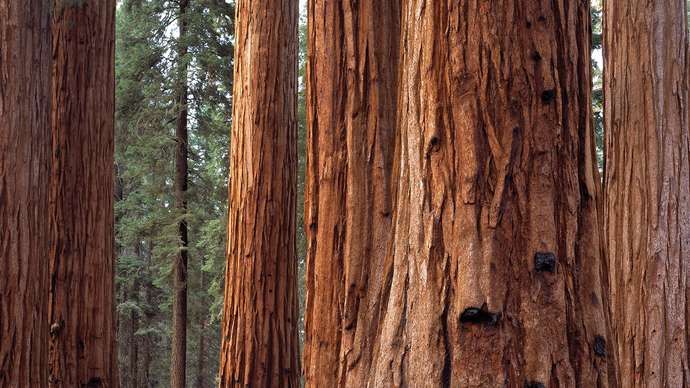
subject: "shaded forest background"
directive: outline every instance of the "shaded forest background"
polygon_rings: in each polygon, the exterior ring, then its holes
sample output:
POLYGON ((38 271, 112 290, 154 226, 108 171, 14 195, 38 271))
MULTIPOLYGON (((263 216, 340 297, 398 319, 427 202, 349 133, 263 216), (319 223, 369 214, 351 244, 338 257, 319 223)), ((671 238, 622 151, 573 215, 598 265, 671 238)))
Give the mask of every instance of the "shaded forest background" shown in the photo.
MULTIPOLYGON (((228 156, 232 109, 234 6, 229 0, 191 0, 187 14, 188 32, 183 43, 188 47, 187 55, 179 57, 175 48, 180 43, 177 31, 178 6, 176 1, 152 0, 124 0, 119 2, 117 12, 116 79, 116 149, 117 297, 119 360, 121 383, 126 387, 134 386, 135 374, 152 386, 168 386, 171 338, 171 271, 179 244, 177 230, 179 219, 186 218, 189 228, 187 370, 188 382, 212 386, 217 375, 226 245, 228 156), (182 214, 174 208, 175 127, 179 106, 176 98, 181 84, 177 70, 181 60, 188 65, 189 109, 189 173, 188 214, 182 214)), ((299 93, 298 253, 300 279, 304 278, 305 238, 303 230, 303 207, 306 124, 304 97, 304 75, 306 59, 306 11, 303 5, 300 14, 299 93)), ((603 135, 603 104, 601 56, 601 3, 595 0, 592 5, 593 45, 593 86, 592 103, 596 130, 598 158, 601 164, 603 135)), ((300 281, 300 311, 304 306, 304 282, 300 281)), ((303 336, 303 314, 300 314, 300 335, 303 336)))

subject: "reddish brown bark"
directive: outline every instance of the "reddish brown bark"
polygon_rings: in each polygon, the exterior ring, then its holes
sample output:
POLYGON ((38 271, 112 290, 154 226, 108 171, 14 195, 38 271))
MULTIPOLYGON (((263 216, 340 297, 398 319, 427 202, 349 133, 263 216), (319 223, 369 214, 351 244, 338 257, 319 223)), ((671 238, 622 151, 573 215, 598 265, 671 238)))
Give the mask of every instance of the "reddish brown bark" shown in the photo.
POLYGON ((384 294, 381 324, 369 386, 550 387, 615 387, 615 374, 610 368, 606 281, 597 208, 598 184, 590 113, 589 34, 589 0, 534 1, 437 1, 409 0, 403 5, 399 123, 400 149, 395 168, 399 169, 392 250, 386 266, 390 287, 384 294))
POLYGON ((605 65, 606 195, 605 210, 607 251, 610 264, 611 303, 619 364, 621 387, 690 387, 690 322, 688 304, 690 289, 690 176, 688 121, 688 74, 686 2, 682 0, 630 1, 607 1, 605 5, 605 65))
POLYGON ((297 387, 299 382, 298 343, 298 320, 296 240, 296 179, 297 157, 296 93, 298 0, 239 0, 236 4, 236 20, 233 123, 231 143, 228 244, 220 371, 220 386, 297 387))
POLYGON ((310 0, 309 5, 309 61, 307 75, 309 139, 305 217, 308 244, 306 334, 304 361, 306 384, 314 387, 365 386, 368 378, 378 324, 379 304, 386 279, 382 270, 391 229, 392 199, 392 171, 395 136, 396 101, 400 15, 400 0, 366 1, 340 1, 310 0))
POLYGON ((48 275, 48 225, 45 221, 48 205, 48 186, 50 151, 50 29, 49 4, 42 0, 31 0, 24 2, 0 0, 0 387, 42 387, 47 385, 48 322, 47 317, 48 275))
POLYGON ((113 275, 114 270, 113 196, 114 74, 114 30, 115 0, 55 0, 53 12, 53 43, 52 136, 53 148, 48 219, 51 231, 49 324, 50 328, 50 387, 117 387, 113 275))
POLYGON ((178 80, 177 91, 178 111, 176 127, 175 180, 174 184, 175 206, 179 216, 178 228, 179 248, 173 264, 172 342, 170 372, 170 380, 171 388, 184 388, 186 384, 186 347, 187 325, 187 283, 188 249, 187 203, 188 175, 188 132, 187 123, 188 119, 187 100, 188 87, 187 82, 187 21, 187 14, 188 0, 180 0, 178 14, 179 39, 178 44, 178 80))

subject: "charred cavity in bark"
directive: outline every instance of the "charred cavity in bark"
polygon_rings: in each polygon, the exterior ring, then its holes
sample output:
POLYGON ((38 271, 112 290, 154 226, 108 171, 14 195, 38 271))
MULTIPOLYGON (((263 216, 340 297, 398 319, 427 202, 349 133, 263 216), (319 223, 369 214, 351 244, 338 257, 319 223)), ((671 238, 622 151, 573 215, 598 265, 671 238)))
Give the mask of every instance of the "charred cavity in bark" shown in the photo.
POLYGON ((531 57, 533 61, 537 62, 541 61, 542 58, 540 52, 535 50, 532 54, 531 57))
POLYGON ((602 336, 598 335, 594 337, 594 343, 593 347, 594 353, 598 356, 602 357, 606 357, 607 353, 606 348, 606 341, 602 336))
POLYGON ((99 377, 93 377, 87 382, 86 387, 89 388, 100 388, 104 386, 103 383, 102 379, 99 377))
POLYGON ((556 257, 554 253, 548 252, 537 252, 534 256, 534 268, 536 272, 548 272, 552 273, 555 272, 556 262, 556 257))
POLYGON ((433 134, 429 139, 426 151, 427 157, 431 154, 434 153, 438 152, 440 149, 440 145, 441 141, 438 135, 437 134, 433 134))
POLYGON ((500 313, 493 313, 487 310, 486 305, 485 305, 480 308, 474 307, 469 307, 464 310, 460 317, 460 322, 467 324, 481 324, 489 326, 495 326, 500 319, 500 313))
POLYGON ((554 100, 554 99, 556 95, 556 91, 553 89, 547 89, 549 90, 544 90, 541 95, 542 102, 546 104, 547 104, 554 100))
POLYGON ((527 381, 529 382, 525 382, 525 388, 545 388, 545 386, 542 382, 534 381, 527 381))
POLYGON ((52 337, 56 337, 60 332, 63 326, 63 321, 59 322, 57 322, 53 323, 50 327, 50 334, 52 337))

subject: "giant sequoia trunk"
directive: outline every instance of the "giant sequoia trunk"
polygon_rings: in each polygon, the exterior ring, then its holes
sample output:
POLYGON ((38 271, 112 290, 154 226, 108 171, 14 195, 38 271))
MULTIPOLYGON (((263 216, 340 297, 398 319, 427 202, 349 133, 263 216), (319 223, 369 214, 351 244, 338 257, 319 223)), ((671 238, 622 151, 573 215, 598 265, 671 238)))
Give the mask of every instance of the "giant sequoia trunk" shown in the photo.
POLYGON ((369 373, 378 321, 379 302, 385 281, 382 270, 391 229, 392 205, 392 171, 395 136, 396 96, 400 18, 399 0, 365 1, 342 1, 310 0, 309 5, 308 123, 309 127, 306 205, 306 225, 308 240, 306 334, 305 353, 305 375, 307 385, 315 387, 365 386, 369 373))
POLYGON ((188 132, 187 123, 188 119, 187 100, 187 45, 186 41, 187 27, 187 14, 188 0, 179 0, 178 26, 179 30, 178 53, 178 79, 177 89, 178 111, 176 127, 175 179, 174 184, 175 206, 179 216, 178 228, 179 248, 173 264, 173 289, 172 318, 173 324, 170 372, 170 383, 172 388, 184 388, 186 384, 186 344, 187 322, 187 281, 188 247, 187 205, 188 171, 188 132))
POLYGON ((49 324, 50 328, 50 385, 57 387, 117 387, 114 304, 113 162, 114 112, 114 30, 115 0, 54 0, 53 16, 52 167, 48 220, 51 228, 49 324))
POLYGON ((688 300, 690 268, 690 180, 688 108, 688 69, 685 0, 645 1, 606 1, 605 12, 605 62, 606 195, 605 210, 607 250, 610 266, 611 303, 622 387, 690 387, 688 300))
POLYGON ((233 124, 231 142, 228 242, 224 311, 220 371, 220 386, 297 387, 299 379, 297 326, 298 322, 296 239, 296 178, 297 158, 296 93, 298 0, 238 0, 236 4, 236 22, 233 124))
POLYGON ((386 264, 390 285, 382 302, 383 314, 370 380, 371 386, 550 387, 594 387, 615 386, 615 375, 609 366, 609 337, 605 282, 597 207, 598 183, 590 114, 589 33, 589 4, 588 0, 536 1, 531 0, 466 2, 409 0, 403 7, 399 120, 400 151, 395 163, 399 170, 391 259, 386 264))
POLYGON ((23 2, 0 0, 0 387, 43 387, 47 385, 48 345, 47 305, 48 287, 48 225, 45 220, 48 204, 48 191, 46 183, 49 175, 50 145, 50 4, 42 0, 31 0, 23 2))

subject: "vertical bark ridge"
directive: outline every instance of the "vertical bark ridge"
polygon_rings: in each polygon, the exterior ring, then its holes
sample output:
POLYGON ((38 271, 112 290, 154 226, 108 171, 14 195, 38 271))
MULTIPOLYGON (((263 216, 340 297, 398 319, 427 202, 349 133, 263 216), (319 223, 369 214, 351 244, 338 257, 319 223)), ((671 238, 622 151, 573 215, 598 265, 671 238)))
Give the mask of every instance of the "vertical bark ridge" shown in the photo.
POLYGON ((51 236, 49 321, 50 327, 50 387, 118 387, 117 374, 114 305, 113 159, 114 115, 114 32, 115 0, 54 0, 53 5, 52 139, 53 145, 49 219, 51 236))
POLYGON ((536 1, 469 1, 465 2, 409 0, 403 6, 399 116, 400 153, 396 160, 398 181, 390 271, 391 281, 383 309, 379 344, 370 381, 371 386, 538 386, 616 386, 608 350, 610 344, 603 261, 597 198, 598 173, 595 166, 589 96, 589 2, 582 0, 536 1))
POLYGON ((668 0, 653 2, 633 0, 624 2, 607 1, 605 5, 605 61, 606 195, 605 210, 607 251, 610 263, 611 303, 622 387, 690 387, 688 292, 690 284, 690 176, 688 121, 688 73, 686 3, 682 0, 668 0))
POLYGON ((295 387, 299 386, 299 366, 296 237, 296 198, 297 140, 296 107, 298 2, 294 0, 239 0, 236 4, 236 48, 233 93, 233 124, 231 142, 228 243, 225 296, 220 369, 220 386, 295 387))
POLYGON ((50 4, 40 0, 21 2, 0 0, 0 387, 42 387, 47 385, 48 320, 47 315, 49 230, 45 218, 48 206, 48 186, 50 159, 50 4))
POLYGON ((306 337, 304 361, 306 384, 313 387, 366 386, 377 331, 379 304, 384 283, 383 267, 391 229, 392 201, 392 172, 395 137, 396 103, 400 6, 398 0, 371 2, 310 0, 309 5, 309 60, 307 73, 308 111, 308 156, 305 223, 308 243, 306 337))

